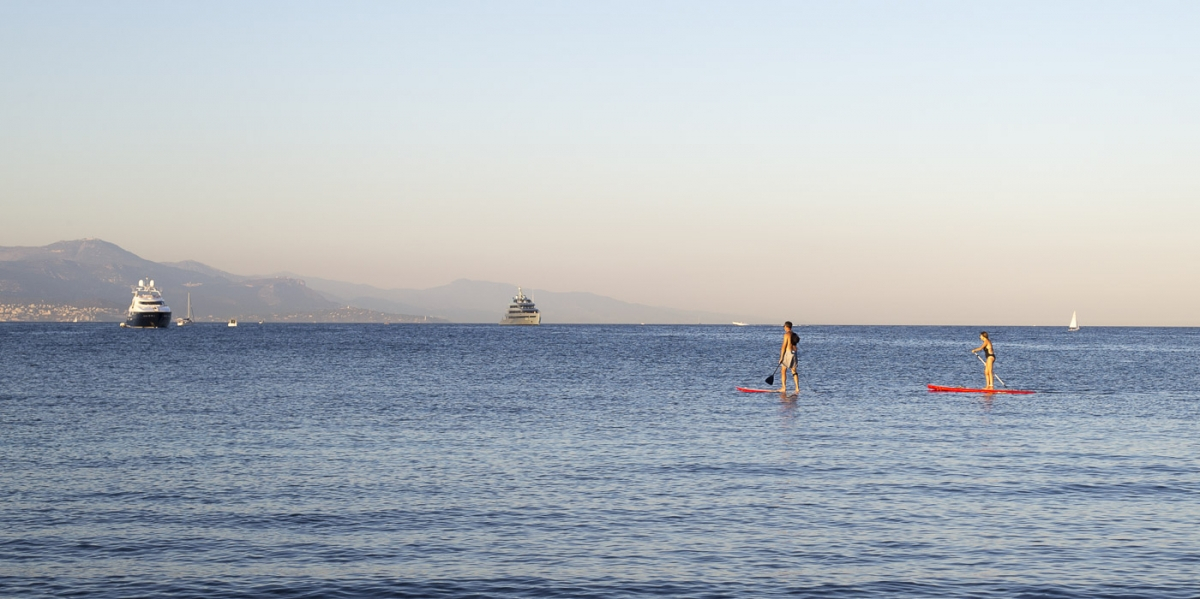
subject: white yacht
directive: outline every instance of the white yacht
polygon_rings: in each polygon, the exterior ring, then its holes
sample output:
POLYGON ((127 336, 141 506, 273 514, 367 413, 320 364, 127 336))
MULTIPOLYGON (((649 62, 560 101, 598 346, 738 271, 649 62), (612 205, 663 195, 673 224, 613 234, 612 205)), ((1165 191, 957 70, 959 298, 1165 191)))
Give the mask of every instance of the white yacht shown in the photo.
POLYGON ((236 319, 230 319, 228 322, 227 327, 237 327, 238 323, 236 319))
POLYGON ((532 300, 524 296, 522 289, 519 286, 518 293, 513 299, 504 318, 500 323, 503 325, 540 325, 540 313, 532 300))
POLYGON ((192 312, 190 302, 190 291, 187 297, 187 312, 185 317, 177 319, 176 322, 177 326, 184 326, 192 324, 193 322, 192 312))
POLYGON ((1077 318, 1077 314, 1074 310, 1069 324, 1068 331, 1071 332, 1079 331, 1080 327, 1078 325, 1077 318))
POLYGON ((139 280, 137 286, 133 288, 133 299, 123 326, 135 328, 165 328, 170 324, 172 311, 165 303, 159 290, 155 288, 154 281, 150 280, 148 286, 144 280, 139 280))

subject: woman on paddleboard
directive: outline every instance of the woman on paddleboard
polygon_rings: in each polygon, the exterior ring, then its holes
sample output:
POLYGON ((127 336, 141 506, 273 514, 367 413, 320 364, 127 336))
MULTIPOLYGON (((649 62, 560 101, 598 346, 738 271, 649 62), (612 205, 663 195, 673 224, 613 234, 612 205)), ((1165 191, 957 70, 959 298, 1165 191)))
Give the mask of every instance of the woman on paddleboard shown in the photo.
POLYGON ((986 384, 985 389, 994 389, 993 378, 993 368, 996 358, 993 346, 990 340, 987 332, 980 332, 981 346, 970 351, 977 356, 979 351, 985 351, 985 373, 986 384))

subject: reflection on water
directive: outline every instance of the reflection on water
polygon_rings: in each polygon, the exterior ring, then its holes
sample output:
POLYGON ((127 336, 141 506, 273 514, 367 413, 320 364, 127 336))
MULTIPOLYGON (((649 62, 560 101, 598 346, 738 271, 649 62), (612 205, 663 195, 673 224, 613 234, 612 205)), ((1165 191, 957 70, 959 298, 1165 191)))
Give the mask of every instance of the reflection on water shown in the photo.
POLYGON ((781 395, 779 401, 779 410, 780 420, 784 429, 791 429, 796 425, 799 412, 798 408, 799 404, 799 397, 796 395, 791 396, 781 395))
POLYGON ((992 394, 980 394, 978 401, 981 407, 982 411, 986 414, 990 412, 993 406, 994 401, 997 396, 992 394))

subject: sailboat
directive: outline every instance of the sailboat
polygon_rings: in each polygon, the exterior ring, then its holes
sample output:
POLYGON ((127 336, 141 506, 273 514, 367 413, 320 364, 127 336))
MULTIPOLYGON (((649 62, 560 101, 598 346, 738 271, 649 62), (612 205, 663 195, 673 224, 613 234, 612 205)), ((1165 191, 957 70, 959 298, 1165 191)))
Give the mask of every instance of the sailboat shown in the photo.
POLYGON ((192 324, 192 313, 190 303, 190 293, 189 291, 187 302, 187 312, 184 318, 177 319, 177 326, 184 326, 192 324))
POLYGON ((1068 331, 1074 332, 1080 330, 1077 322, 1077 315, 1074 310, 1072 316, 1069 326, 1068 331))

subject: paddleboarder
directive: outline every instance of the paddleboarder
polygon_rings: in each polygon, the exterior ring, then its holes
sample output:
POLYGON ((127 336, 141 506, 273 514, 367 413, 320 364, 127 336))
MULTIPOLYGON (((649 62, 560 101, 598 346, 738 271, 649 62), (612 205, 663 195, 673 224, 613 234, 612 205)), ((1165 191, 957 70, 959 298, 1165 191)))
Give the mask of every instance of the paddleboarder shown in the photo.
POLYGON ((988 333, 985 331, 980 333, 981 345, 977 348, 970 351, 977 356, 979 351, 985 351, 985 373, 986 384, 985 389, 989 390, 994 388, 993 380, 994 378, 993 369, 996 357, 992 343, 989 338, 988 333))
POLYGON ((788 369, 791 369, 796 392, 800 392, 797 370, 797 344, 799 339, 798 334, 792 331, 793 326, 792 322, 788 321, 784 323, 784 334, 780 354, 781 378, 781 384, 780 393, 786 393, 786 382, 788 369))

